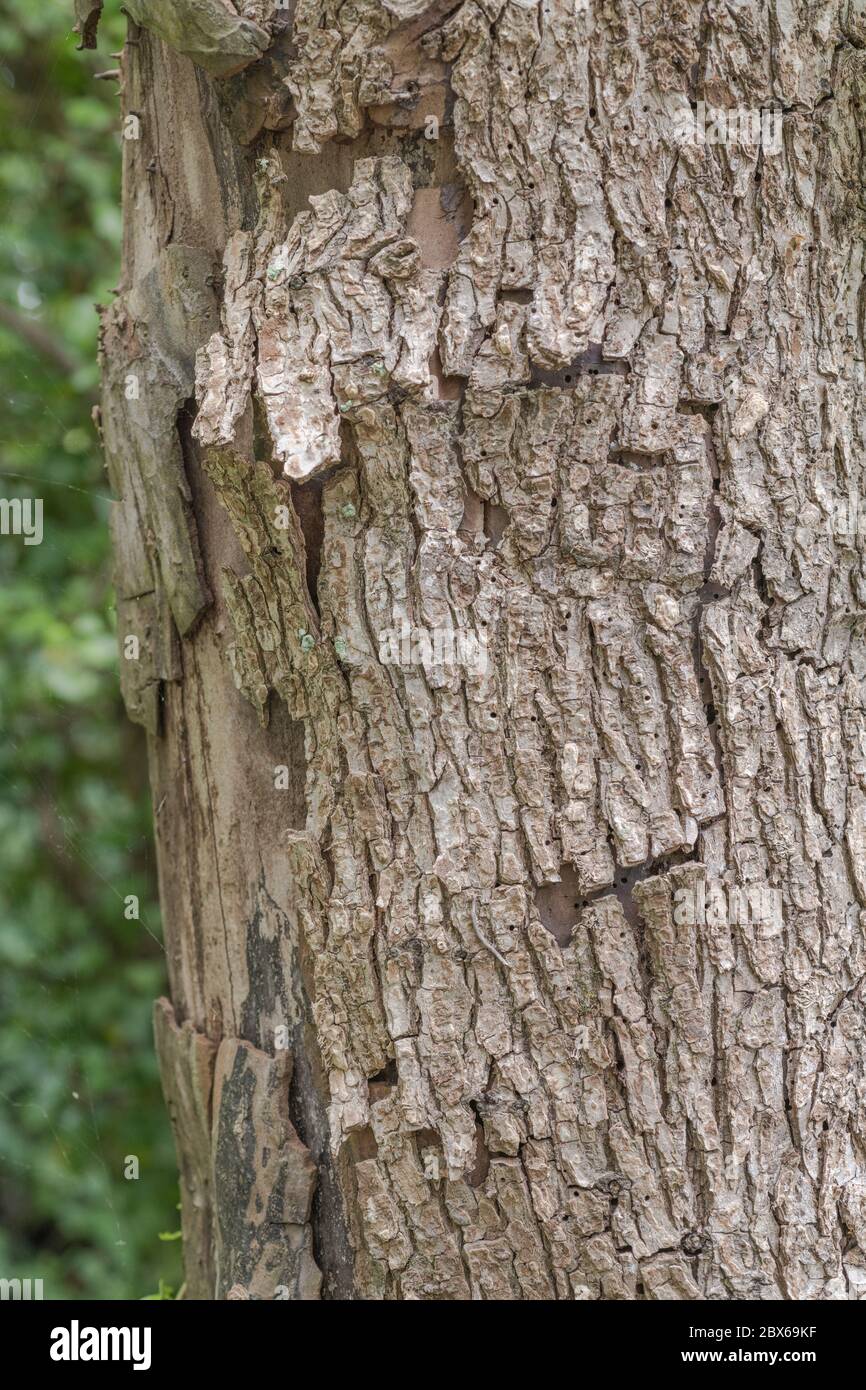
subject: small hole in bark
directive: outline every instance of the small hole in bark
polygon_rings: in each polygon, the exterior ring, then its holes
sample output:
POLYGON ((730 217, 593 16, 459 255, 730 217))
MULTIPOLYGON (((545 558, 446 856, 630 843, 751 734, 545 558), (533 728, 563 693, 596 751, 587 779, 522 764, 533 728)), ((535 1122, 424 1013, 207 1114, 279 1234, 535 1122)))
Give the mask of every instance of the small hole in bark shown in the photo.
POLYGON ((396 1059, 389 1059, 384 1069, 368 1079, 368 1085, 381 1084, 391 1086, 397 1085, 398 1079, 398 1075, 396 1059))
POLYGON ((829 1128, 829 1124, 827 1120, 824 1120, 822 1124, 822 1129, 825 1133, 829 1128))

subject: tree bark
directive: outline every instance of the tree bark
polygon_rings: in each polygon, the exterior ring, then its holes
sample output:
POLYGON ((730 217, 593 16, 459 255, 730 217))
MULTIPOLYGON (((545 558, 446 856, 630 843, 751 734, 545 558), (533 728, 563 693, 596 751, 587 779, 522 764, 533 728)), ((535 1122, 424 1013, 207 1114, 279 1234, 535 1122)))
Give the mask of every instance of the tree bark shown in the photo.
MULTIPOLYGON (((863 621, 866 587, 856 510, 863 464, 863 110, 866 16, 855 0, 620 4, 604 0, 297 0, 125 0, 132 23, 123 61, 125 245, 121 288, 103 321, 103 431, 113 487, 121 670, 129 715, 147 727, 171 999, 156 1006, 156 1038, 181 1169, 187 1297, 210 1299, 852 1299, 866 1296, 866 1076, 864 1072, 866 745, 863 621)), ((78 4, 85 42, 100 7, 78 4)))

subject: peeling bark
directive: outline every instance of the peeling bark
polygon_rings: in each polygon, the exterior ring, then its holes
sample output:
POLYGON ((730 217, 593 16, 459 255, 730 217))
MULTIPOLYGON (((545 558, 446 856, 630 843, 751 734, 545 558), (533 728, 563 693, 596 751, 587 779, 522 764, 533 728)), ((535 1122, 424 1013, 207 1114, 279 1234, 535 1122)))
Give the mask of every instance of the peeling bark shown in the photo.
POLYGON ((105 317, 103 422, 113 488, 121 634, 138 634, 143 656, 123 681, 129 715, 148 726, 173 1009, 157 1012, 159 1049, 182 1171, 189 1296, 300 1299, 324 1297, 375 1299, 858 1299, 866 1293, 864 589, 861 532, 838 519, 862 485, 864 16, 852 3, 615 5, 544 0, 298 0, 297 5, 127 2, 141 28, 124 58, 125 100, 142 124, 125 157, 126 250, 122 294, 105 317))
POLYGON ((80 38, 79 49, 92 49, 96 47, 96 37, 98 25, 103 5, 103 0, 74 0, 76 23, 73 30, 80 38))
POLYGON ((125 9, 135 22, 144 26, 214 76, 223 77, 238 71, 262 57, 269 45, 270 33, 251 18, 240 15, 230 0, 142 0, 125 0, 125 9))

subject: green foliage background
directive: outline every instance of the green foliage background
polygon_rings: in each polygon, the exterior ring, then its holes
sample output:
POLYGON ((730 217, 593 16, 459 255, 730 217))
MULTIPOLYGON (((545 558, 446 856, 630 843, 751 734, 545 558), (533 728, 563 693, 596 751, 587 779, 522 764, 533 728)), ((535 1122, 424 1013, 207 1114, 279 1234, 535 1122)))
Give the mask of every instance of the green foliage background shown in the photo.
POLYGON ((117 1299, 150 1295, 161 1281, 178 1288, 179 1244, 158 1238, 178 1226, 174 1151, 159 1091, 149 1020, 152 1000, 165 989, 143 744, 138 731, 126 724, 119 698, 107 526, 109 491, 90 414, 97 390, 95 302, 109 303, 119 261, 120 136, 116 82, 94 80, 94 73, 114 68, 126 27, 117 2, 107 4, 96 53, 76 52, 71 0, 0 0, 0 309, 0 496, 44 499, 44 541, 27 547, 20 536, 0 536, 0 1278, 43 1278, 45 1298, 117 1299), (140 896, 141 922, 124 919, 124 897, 140 896), (140 1159, 139 1180, 124 1178, 126 1155, 140 1159), (28 342, 28 324, 46 335, 42 347, 28 342))

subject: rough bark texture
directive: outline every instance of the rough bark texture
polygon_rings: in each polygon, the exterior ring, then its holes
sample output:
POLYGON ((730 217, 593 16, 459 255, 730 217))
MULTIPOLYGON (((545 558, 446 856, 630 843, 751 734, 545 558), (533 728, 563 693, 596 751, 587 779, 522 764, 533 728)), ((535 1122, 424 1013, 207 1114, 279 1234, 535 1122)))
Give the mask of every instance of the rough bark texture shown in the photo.
MULTIPOLYGON (((157 1038, 182 1169, 188 1296, 399 1299, 841 1299, 866 1297, 866 1077, 864 1073, 866 718, 861 537, 838 526, 838 503, 862 488, 865 13, 860 0, 628 3, 605 0, 302 0, 288 8, 262 0, 126 0, 135 24, 123 59, 124 107, 141 125, 125 146, 126 243, 122 291, 104 319, 104 436, 115 491, 120 634, 140 637, 140 660, 121 662, 129 714, 147 726, 173 1005, 157 1009, 157 1038), (697 104, 777 119, 780 139, 684 140, 680 118, 697 104), (714 901, 753 888, 781 905, 764 917, 703 910, 684 921, 678 903, 714 901), (460 632, 486 660, 448 660, 417 633, 460 632), (392 658, 405 623, 412 651, 392 658)), ((85 42, 99 6, 77 5, 85 42)))

